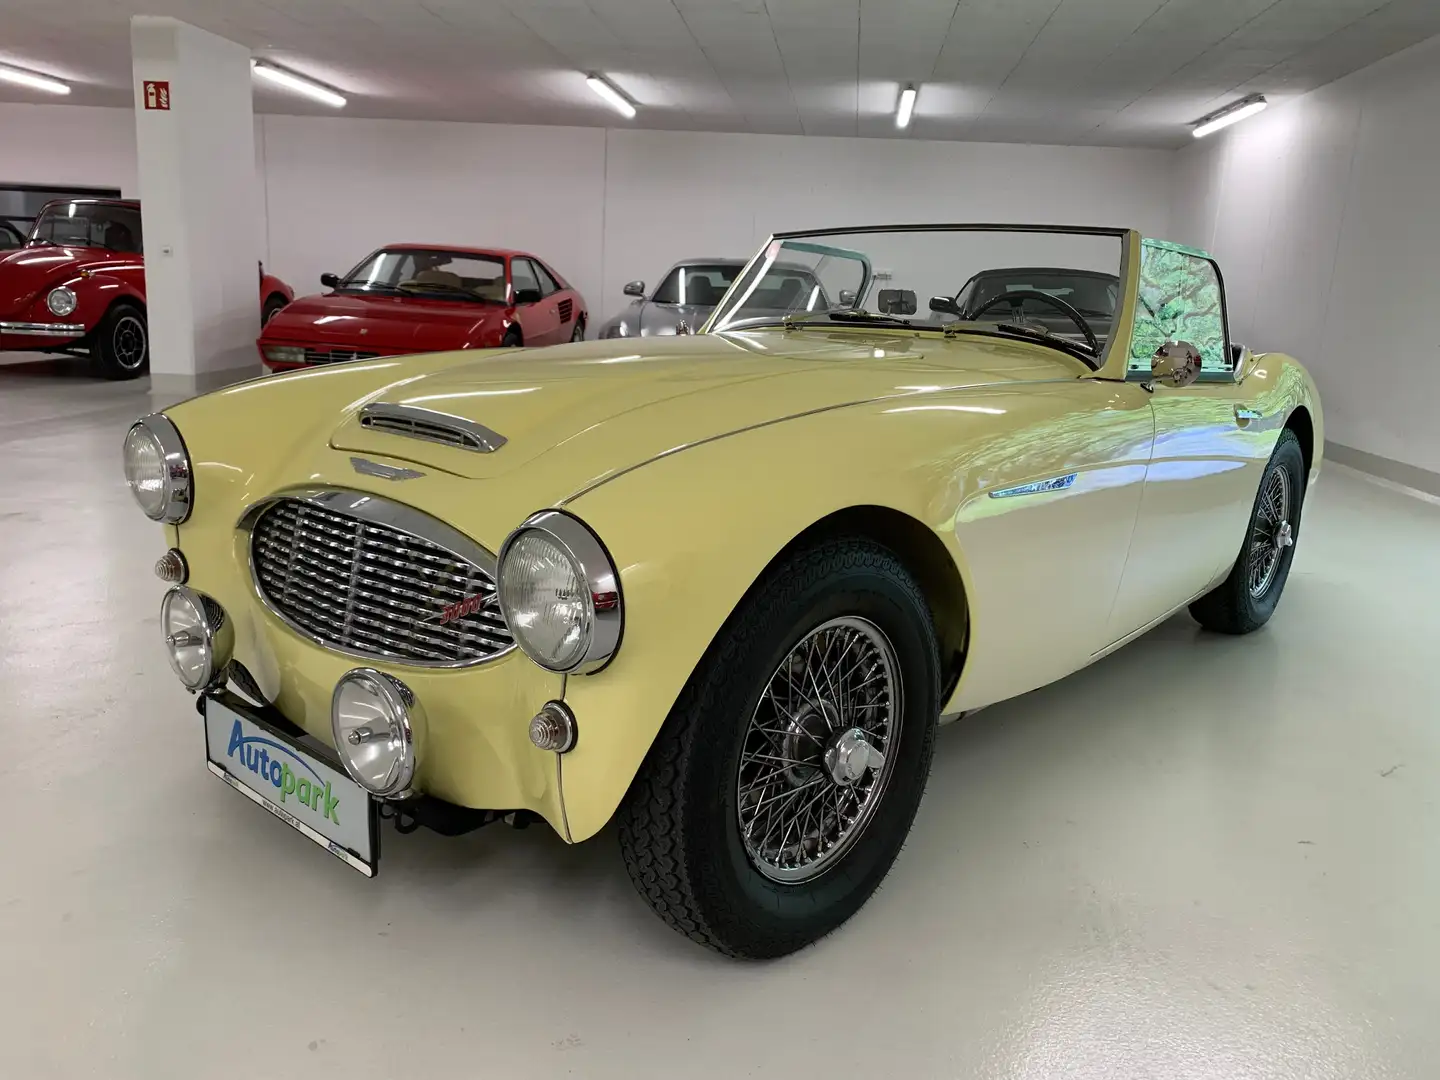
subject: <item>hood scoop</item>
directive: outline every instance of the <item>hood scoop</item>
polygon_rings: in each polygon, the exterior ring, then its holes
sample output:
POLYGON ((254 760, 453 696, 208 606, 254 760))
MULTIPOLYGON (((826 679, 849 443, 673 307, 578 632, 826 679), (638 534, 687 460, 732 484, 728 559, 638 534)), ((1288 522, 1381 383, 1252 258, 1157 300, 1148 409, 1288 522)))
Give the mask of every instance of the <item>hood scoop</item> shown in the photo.
POLYGON ((373 403, 361 409, 359 421, 361 427, 369 430, 436 443, 459 449, 488 454, 498 450, 508 441, 506 437, 477 422, 439 411, 409 405, 388 403, 373 403))

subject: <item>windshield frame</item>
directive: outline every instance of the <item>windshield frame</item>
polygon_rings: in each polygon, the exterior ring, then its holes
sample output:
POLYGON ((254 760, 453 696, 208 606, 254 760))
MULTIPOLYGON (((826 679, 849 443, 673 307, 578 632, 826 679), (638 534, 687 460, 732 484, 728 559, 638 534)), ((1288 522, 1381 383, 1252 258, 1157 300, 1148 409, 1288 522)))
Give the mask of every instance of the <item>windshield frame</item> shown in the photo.
MULTIPOLYGON (((1120 227, 985 222, 981 223, 910 223, 879 225, 862 225, 776 232, 766 238, 713 310, 698 333, 722 333, 785 325, 783 320, 750 321, 717 329, 717 320, 726 309, 737 286, 747 279, 754 267, 765 259, 772 243, 796 240, 804 242, 831 239, 843 244, 845 236, 876 233, 979 232, 1046 233, 1114 238, 1120 245, 1119 279, 1120 290, 1111 330, 1101 354, 1086 362, 1095 369, 1087 374, 1111 379, 1109 371, 1115 357, 1128 358, 1134 308, 1138 294, 1137 273, 1140 235, 1135 229, 1120 227)), ((1047 342, 1040 337, 1026 334, 985 331, 985 335, 1049 347, 1078 360, 1078 354, 1059 342, 1047 342)), ((896 328, 867 327, 862 324, 832 323, 826 328, 850 331, 897 333, 896 328)), ((945 336, 944 326, 911 325, 907 332, 945 336)))

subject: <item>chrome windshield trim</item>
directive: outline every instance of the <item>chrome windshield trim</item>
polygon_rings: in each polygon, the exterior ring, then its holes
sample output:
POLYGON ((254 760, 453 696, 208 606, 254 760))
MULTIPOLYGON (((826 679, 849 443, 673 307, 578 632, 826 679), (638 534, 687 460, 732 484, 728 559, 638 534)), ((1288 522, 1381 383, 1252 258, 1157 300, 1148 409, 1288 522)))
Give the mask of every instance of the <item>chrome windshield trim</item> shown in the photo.
POLYGON ((482 453, 491 453, 501 448, 508 441, 506 437, 477 422, 436 410, 396 403, 372 403, 361 408, 359 422, 362 427, 401 437, 412 438, 482 453), (456 439, 446 439, 425 431, 426 427, 454 433, 456 439), (409 430, 397 430, 385 421, 400 425, 410 425, 409 430))
POLYGON ((43 323, 0 321, 0 332, 21 336, 61 336, 68 337, 84 335, 87 331, 85 324, 67 323, 43 323))
MULTIPOLYGON (((300 500, 335 513, 358 517, 396 530, 437 545, 474 564, 487 574, 498 591, 498 562, 497 557, 475 541, 435 518, 411 507, 370 493, 340 488, 295 488, 276 492, 248 506, 235 526, 249 537, 259 518, 268 507, 285 500, 300 500)), ((247 539, 246 554, 254 594, 262 606, 292 631, 311 644, 335 654, 399 667, 454 670, 481 666, 501 659, 517 649, 513 640, 502 648, 485 656, 457 661, 429 661, 350 648, 322 638, 295 622, 270 602, 260 582, 251 542, 247 539)))

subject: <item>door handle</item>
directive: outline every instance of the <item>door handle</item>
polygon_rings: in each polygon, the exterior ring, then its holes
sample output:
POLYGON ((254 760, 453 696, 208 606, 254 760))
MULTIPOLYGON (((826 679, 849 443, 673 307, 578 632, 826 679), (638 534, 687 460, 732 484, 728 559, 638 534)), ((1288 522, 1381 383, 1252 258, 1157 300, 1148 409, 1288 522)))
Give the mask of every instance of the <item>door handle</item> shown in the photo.
POLYGON ((1255 410, 1240 406, 1236 406, 1234 410, 1234 414, 1236 422, 1239 426, 1244 427, 1254 420, 1261 419, 1261 413, 1255 410))

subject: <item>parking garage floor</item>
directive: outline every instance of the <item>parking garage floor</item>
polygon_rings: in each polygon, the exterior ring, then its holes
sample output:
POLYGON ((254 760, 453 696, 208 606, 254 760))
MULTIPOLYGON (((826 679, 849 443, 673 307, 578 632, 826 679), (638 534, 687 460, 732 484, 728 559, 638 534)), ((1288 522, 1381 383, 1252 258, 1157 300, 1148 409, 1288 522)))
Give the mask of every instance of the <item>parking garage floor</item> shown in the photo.
POLYGON ((1439 1053, 1440 730, 1435 683, 1440 635, 1440 509, 1331 466, 1312 495, 1287 593, 1272 624, 1244 640, 1205 635, 1183 614, 1091 669, 945 729, 913 836, 882 891, 840 932, 784 962, 742 965, 708 953, 667 929, 630 889, 612 832, 572 849, 544 828, 493 827, 459 839, 387 833, 382 875, 367 882, 207 774, 194 706, 168 668, 157 638, 159 530, 137 511, 121 480, 117 453, 126 425, 151 404, 143 384, 103 384, 64 362, 0 366, 0 990, 0 1074, 20 1078, 253 1077, 297 1070, 351 1077, 976 1077, 1339 1078, 1431 1076, 1439 1053))

